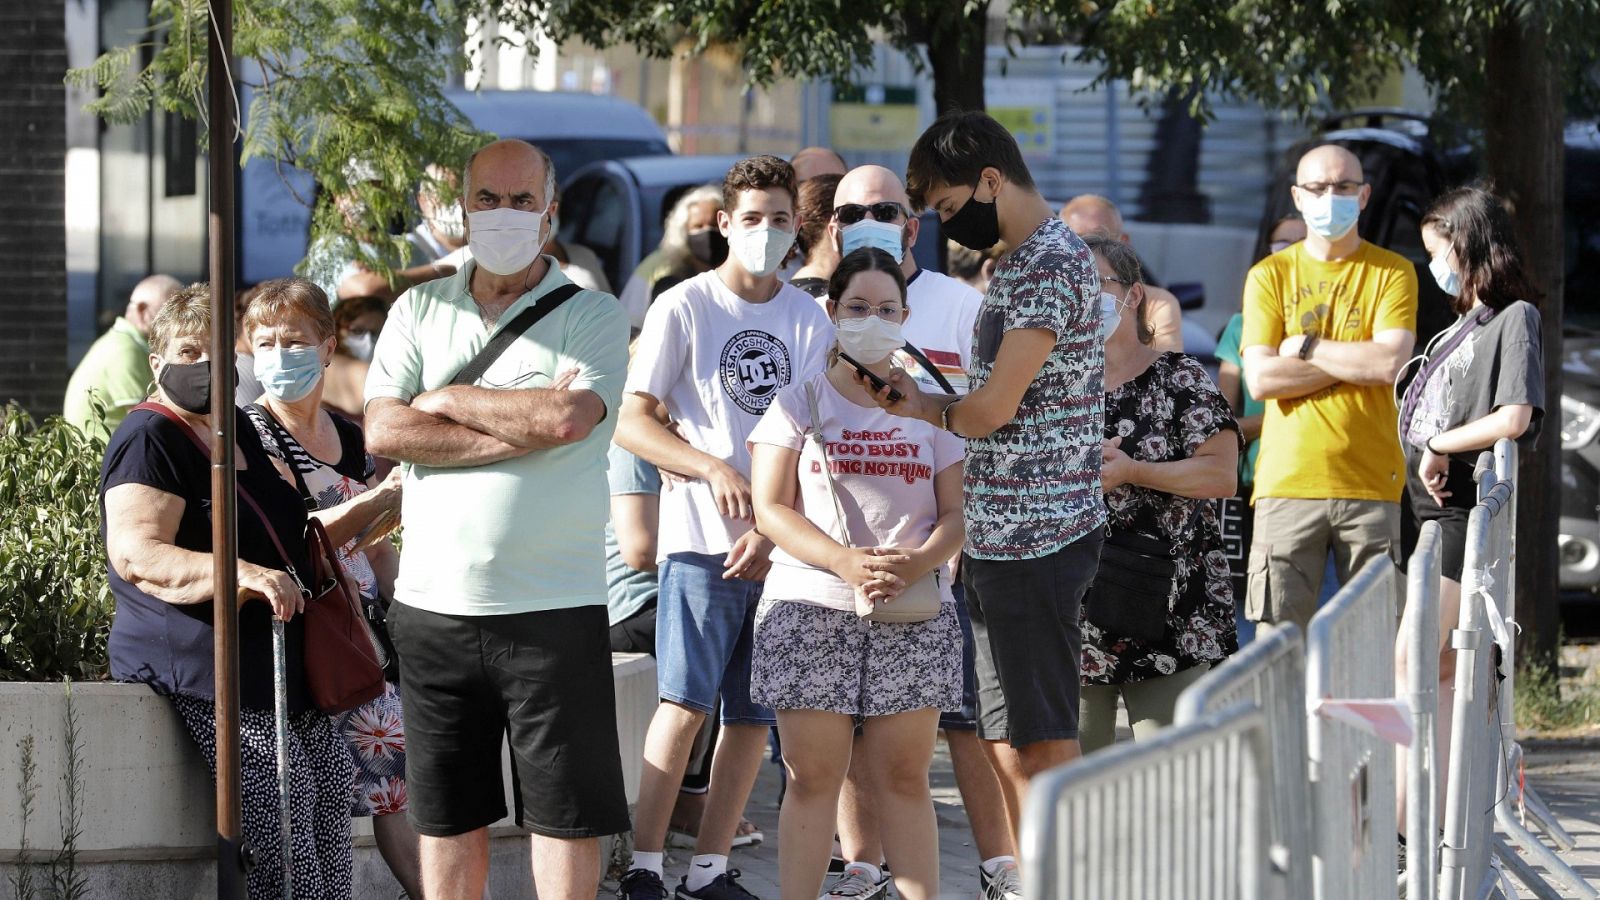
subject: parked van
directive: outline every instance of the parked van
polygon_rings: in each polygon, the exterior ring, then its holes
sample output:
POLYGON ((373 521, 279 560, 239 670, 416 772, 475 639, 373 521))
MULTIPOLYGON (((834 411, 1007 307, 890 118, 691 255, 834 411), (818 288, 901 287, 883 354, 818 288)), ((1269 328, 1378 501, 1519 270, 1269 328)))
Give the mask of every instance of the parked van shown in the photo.
MULTIPOLYGON (((567 92, 450 90, 445 95, 476 128, 503 137, 524 139, 545 149, 555 165, 558 180, 564 180, 586 163, 617 158, 670 155, 665 134, 645 110, 626 100, 611 96, 567 92)), ((289 275, 306 254, 312 212, 308 205, 316 188, 310 175, 298 169, 280 168, 270 160, 255 159, 245 166, 239 181, 239 279, 246 284, 289 275)), ((243 98, 247 116, 249 97, 243 98)))

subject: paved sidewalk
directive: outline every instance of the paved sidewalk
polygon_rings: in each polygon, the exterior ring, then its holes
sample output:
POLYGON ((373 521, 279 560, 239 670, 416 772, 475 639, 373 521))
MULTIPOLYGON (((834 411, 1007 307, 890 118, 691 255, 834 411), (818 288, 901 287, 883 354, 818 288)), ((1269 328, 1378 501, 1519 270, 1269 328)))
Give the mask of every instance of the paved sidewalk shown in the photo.
MULTIPOLYGON (((1524 744, 1526 781, 1538 791, 1577 842, 1576 849, 1562 854, 1563 859, 1592 884, 1600 887, 1600 740, 1591 738, 1562 741, 1529 741, 1524 744)), ((1533 893, 1518 884, 1520 897, 1534 897, 1533 893)), ((1564 888, 1552 879, 1552 885, 1565 897, 1564 888)))

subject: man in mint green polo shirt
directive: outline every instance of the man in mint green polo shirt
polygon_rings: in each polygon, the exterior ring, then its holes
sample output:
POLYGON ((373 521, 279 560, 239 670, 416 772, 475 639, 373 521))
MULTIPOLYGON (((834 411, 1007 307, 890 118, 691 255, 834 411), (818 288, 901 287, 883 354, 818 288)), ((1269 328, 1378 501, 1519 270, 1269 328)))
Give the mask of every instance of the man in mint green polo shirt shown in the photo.
POLYGON ((499 748, 509 733, 519 823, 532 832, 532 866, 537 893, 549 897, 593 897, 598 890, 599 837, 629 830, 614 712, 603 536, 609 501, 605 461, 627 366, 628 319, 613 296, 595 291, 577 291, 524 333, 470 386, 450 383, 498 331, 552 291, 571 284, 551 257, 538 255, 549 236, 555 174, 545 153, 522 141, 496 141, 475 153, 463 177, 462 198, 473 259, 454 275, 413 287, 396 300, 377 345, 366 386, 366 436, 370 451, 410 464, 403 488, 404 545, 390 622, 400 662, 411 820, 420 834, 423 884, 429 900, 481 897, 488 867, 487 825, 506 815, 499 748))
POLYGON ((69 380, 63 404, 63 414, 67 421, 86 433, 108 438, 132 407, 146 399, 153 378, 147 336, 152 322, 166 300, 181 288, 180 281, 168 275, 157 274, 146 277, 135 286, 123 315, 118 317, 110 329, 92 344, 69 380), (97 410, 90 397, 99 401, 101 408, 97 410))

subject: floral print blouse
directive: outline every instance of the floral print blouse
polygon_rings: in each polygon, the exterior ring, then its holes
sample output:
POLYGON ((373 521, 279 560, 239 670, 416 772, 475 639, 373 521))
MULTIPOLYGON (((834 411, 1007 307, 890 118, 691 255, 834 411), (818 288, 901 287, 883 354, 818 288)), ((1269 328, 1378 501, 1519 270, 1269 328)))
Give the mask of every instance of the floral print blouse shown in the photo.
MULTIPOLYGON (((1084 618, 1081 678, 1084 684, 1123 684, 1174 673, 1204 663, 1214 664, 1237 650, 1237 633, 1229 566, 1223 546, 1215 501, 1188 498, 1126 483, 1105 494, 1108 536, 1122 529, 1163 539, 1178 549, 1167 631, 1161 639, 1149 643, 1103 632, 1084 618)), ((1122 438, 1120 448, 1137 461, 1166 462, 1190 458, 1205 441, 1224 429, 1239 433, 1227 402, 1196 359, 1171 351, 1158 357, 1146 370, 1106 395, 1105 439, 1122 438)))

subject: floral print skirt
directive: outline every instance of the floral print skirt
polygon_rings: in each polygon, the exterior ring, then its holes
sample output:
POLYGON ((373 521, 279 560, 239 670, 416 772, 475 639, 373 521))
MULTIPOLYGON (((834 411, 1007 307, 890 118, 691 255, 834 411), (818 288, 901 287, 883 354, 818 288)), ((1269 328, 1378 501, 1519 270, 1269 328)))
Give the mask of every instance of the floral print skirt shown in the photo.
POLYGON ((396 684, 386 683, 384 693, 379 697, 336 718, 336 726, 347 747, 356 771, 351 810, 351 817, 380 816, 404 812, 409 808, 405 780, 405 736, 400 695, 396 684))
POLYGON ((875 717, 928 708, 958 712, 962 699, 962 634, 954 606, 946 602, 937 617, 921 623, 879 623, 860 618, 854 613, 793 601, 763 599, 757 610, 750 691, 754 701, 777 709, 810 709, 861 717, 875 717))

